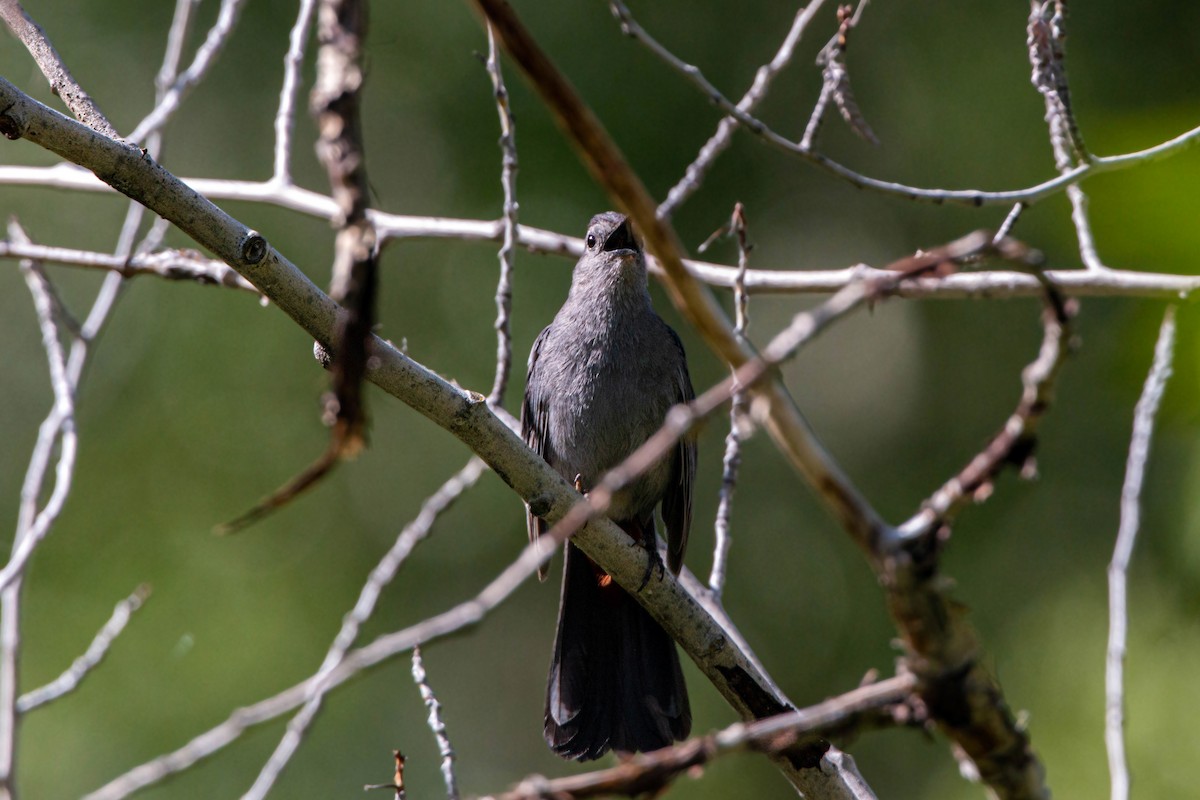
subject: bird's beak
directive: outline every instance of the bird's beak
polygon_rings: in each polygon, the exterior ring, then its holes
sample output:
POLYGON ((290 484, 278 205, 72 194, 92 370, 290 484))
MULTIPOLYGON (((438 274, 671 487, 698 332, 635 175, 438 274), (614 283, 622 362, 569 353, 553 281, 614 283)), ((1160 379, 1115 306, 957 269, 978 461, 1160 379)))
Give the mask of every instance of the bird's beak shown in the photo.
POLYGON ((639 246, 628 221, 626 220, 609 234, 602 248, 603 252, 610 252, 623 257, 633 257, 639 252, 639 246))

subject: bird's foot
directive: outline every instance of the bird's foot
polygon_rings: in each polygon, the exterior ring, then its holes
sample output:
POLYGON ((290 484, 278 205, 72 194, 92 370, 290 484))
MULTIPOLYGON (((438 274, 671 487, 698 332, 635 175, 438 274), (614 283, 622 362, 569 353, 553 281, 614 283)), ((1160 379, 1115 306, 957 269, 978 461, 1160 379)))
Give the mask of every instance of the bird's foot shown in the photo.
POLYGON ((639 594, 646 587, 656 571, 659 573, 660 581, 665 575, 665 567, 661 557, 656 546, 652 542, 646 548, 648 559, 647 567, 638 589, 639 594))

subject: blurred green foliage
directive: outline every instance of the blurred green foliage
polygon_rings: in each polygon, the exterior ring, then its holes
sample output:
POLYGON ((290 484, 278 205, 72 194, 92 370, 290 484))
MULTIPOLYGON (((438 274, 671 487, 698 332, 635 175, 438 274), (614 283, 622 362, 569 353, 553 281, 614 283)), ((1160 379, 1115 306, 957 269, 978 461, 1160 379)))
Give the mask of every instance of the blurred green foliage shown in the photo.
MULTIPOLYGON (((104 663, 75 694, 29 716, 22 729, 19 782, 27 798, 74 797, 312 673, 371 567, 425 497, 468 458, 466 448, 397 401, 372 391, 372 449, 285 511, 233 539, 209 533, 309 462, 326 442, 317 407, 326 379, 295 325, 241 293, 143 278, 132 282, 97 347, 78 401, 81 452, 68 510, 34 559, 27 583, 22 689, 50 681, 82 651, 115 602, 144 581, 156 590, 104 663)), ((1105 584, 1132 415, 1163 305, 1113 298, 1082 303, 1079 350, 1064 370, 1055 407, 1043 425, 1037 482, 1002 478, 991 501, 963 515, 945 560, 1015 710, 1028 710, 1031 734, 1058 797, 1099 797, 1107 788, 1102 732, 1105 584)), ((1039 337, 1037 302, 890 302, 837 325, 785 370, 805 413, 847 470, 891 520, 900 520, 972 454, 1011 409, 1039 337)), ((860 108, 884 144, 871 149, 831 116, 821 142, 831 155, 871 175, 929 186, 1018 188, 1053 174, 1041 99, 1028 83, 1023 3, 872 3, 852 41, 848 61, 860 108)), ((869 668, 888 672, 897 653, 878 588, 859 554, 761 435, 749 443, 736 503, 727 606, 769 669, 794 700, 805 705, 853 686, 869 668)), ((1136 788, 1146 797, 1182 797, 1200 781, 1191 716, 1200 703, 1200 557, 1196 313, 1183 309, 1175 373, 1158 426, 1130 589, 1129 750, 1136 788)), ((404 213, 492 219, 500 213, 498 132, 486 74, 475 57, 487 41, 466 3, 375 3, 365 104, 369 169, 379 208, 404 213)), ((740 200, 747 206, 756 267, 807 269, 886 261, 1001 221, 1005 210, 941 208, 863 193, 741 134, 676 220, 685 242, 700 243, 740 200)), ((558 589, 528 584, 477 630, 427 647, 429 678, 441 697, 465 792, 494 791, 528 773, 570 773, 541 743, 542 696, 558 589)), ((1076 110, 1089 145, 1104 155, 1153 145, 1197 124, 1200 5, 1102 2, 1074 9, 1067 55, 1076 110)), ((704 99, 618 31, 603 3, 520 3, 517 10, 597 112, 657 197, 663 197, 719 119, 704 99)), ((295 2, 252 1, 216 65, 169 127, 163 163, 178 175, 262 179, 270 174, 273 117, 295 2)), ((391 244, 383 259, 380 331, 440 374, 486 392, 493 367, 494 246, 439 241, 391 244)), ((361 784, 387 780, 393 746, 408 754, 410 797, 439 796, 436 750, 404 658, 335 693, 276 793, 288 797, 357 796, 361 784)), ((521 505, 490 473, 444 519, 386 594, 366 638, 416 621, 477 592, 525 543, 521 505)), ((85 87, 123 132, 150 108, 171 2, 27 3, 85 87)), ((1087 182, 1101 254, 1113 267, 1172 272, 1196 271, 1199 152, 1087 182)), ((791 24, 793 4, 636 3, 643 25, 736 98, 791 24)), ((12 530, 22 474, 50 393, 33 310, 15 264, 0 264, 0 442, 0 518, 12 530)), ((517 121, 521 222, 574 234, 607 203, 512 66, 506 71, 517 121)), ((851 750, 881 798, 976 798, 980 791, 961 780, 944 743, 904 731, 868 735, 851 750)), ((1 187, 0 212, 17 215, 38 243, 111 250, 126 207, 116 196, 1 187)), ((516 410, 525 352, 566 293, 568 261, 520 253, 513 306, 517 372, 507 405, 516 410)), ((283 731, 278 721, 143 797, 228 797, 243 792, 283 731)), ((264 234, 320 283, 327 280, 332 238, 326 223, 265 206, 227 202, 227 210, 264 234)), ((798 137, 821 84, 812 60, 835 26, 829 4, 760 112, 773 125, 798 137)), ((736 755, 675 786, 669 797, 787 797, 791 791, 762 758, 736 755)), ((1059 195, 1028 210, 1015 232, 1064 269, 1079 265, 1067 200, 1059 195)), ((691 569, 706 575, 725 423, 704 429, 691 569)), ((58 105, 20 45, 5 38, 0 73, 49 105, 58 105)), ((734 715, 688 664, 697 732, 731 723, 734 715)), ((761 342, 809 299, 754 297, 751 334, 761 342)), ((307 115, 298 115, 295 175, 302 186, 324 191, 307 115)), ((49 268, 72 310, 82 315, 101 278, 77 269, 49 268)), ((725 370, 668 308, 688 347, 698 388, 719 379, 725 370)), ((0 163, 53 164, 35 144, 4 142, 0 163)), ((216 2, 204 0, 191 49, 216 16, 216 2)))

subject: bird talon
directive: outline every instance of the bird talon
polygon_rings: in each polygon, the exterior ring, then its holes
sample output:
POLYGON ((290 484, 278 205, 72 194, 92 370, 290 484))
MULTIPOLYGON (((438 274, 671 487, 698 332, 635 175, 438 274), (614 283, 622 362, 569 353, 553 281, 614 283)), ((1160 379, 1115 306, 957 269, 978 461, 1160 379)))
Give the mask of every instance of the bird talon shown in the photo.
POLYGON ((651 546, 647 548, 648 560, 647 566, 638 589, 639 594, 646 587, 656 571, 659 573, 659 581, 665 576, 665 567, 656 547, 651 546))

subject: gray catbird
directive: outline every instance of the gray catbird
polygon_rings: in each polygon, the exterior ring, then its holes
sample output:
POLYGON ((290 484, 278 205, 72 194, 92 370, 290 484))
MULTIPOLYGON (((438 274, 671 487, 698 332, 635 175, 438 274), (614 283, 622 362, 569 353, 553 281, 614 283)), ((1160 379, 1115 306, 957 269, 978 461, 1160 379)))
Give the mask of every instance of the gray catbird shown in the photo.
MULTIPOLYGON (((643 252, 625 216, 608 211, 592 218, 585 239, 585 251, 575 268, 568 298, 551 324, 538 335, 530 355, 521 422, 525 441, 562 475, 585 491, 661 427, 668 409, 695 397, 680 337, 651 309, 643 252)), ((674 642, 643 608, 573 544, 567 543, 557 631, 548 680, 544 734, 549 746, 563 758, 596 759, 608 750, 634 752, 658 749, 687 736, 692 725, 689 704, 674 642)), ((659 565, 653 512, 660 502, 667 535, 669 569, 678 574, 689 534, 696 455, 694 442, 685 438, 668 456, 615 495, 606 514, 651 554, 650 573, 659 565)), ((530 539, 546 531, 546 522, 528 514, 530 539)))

